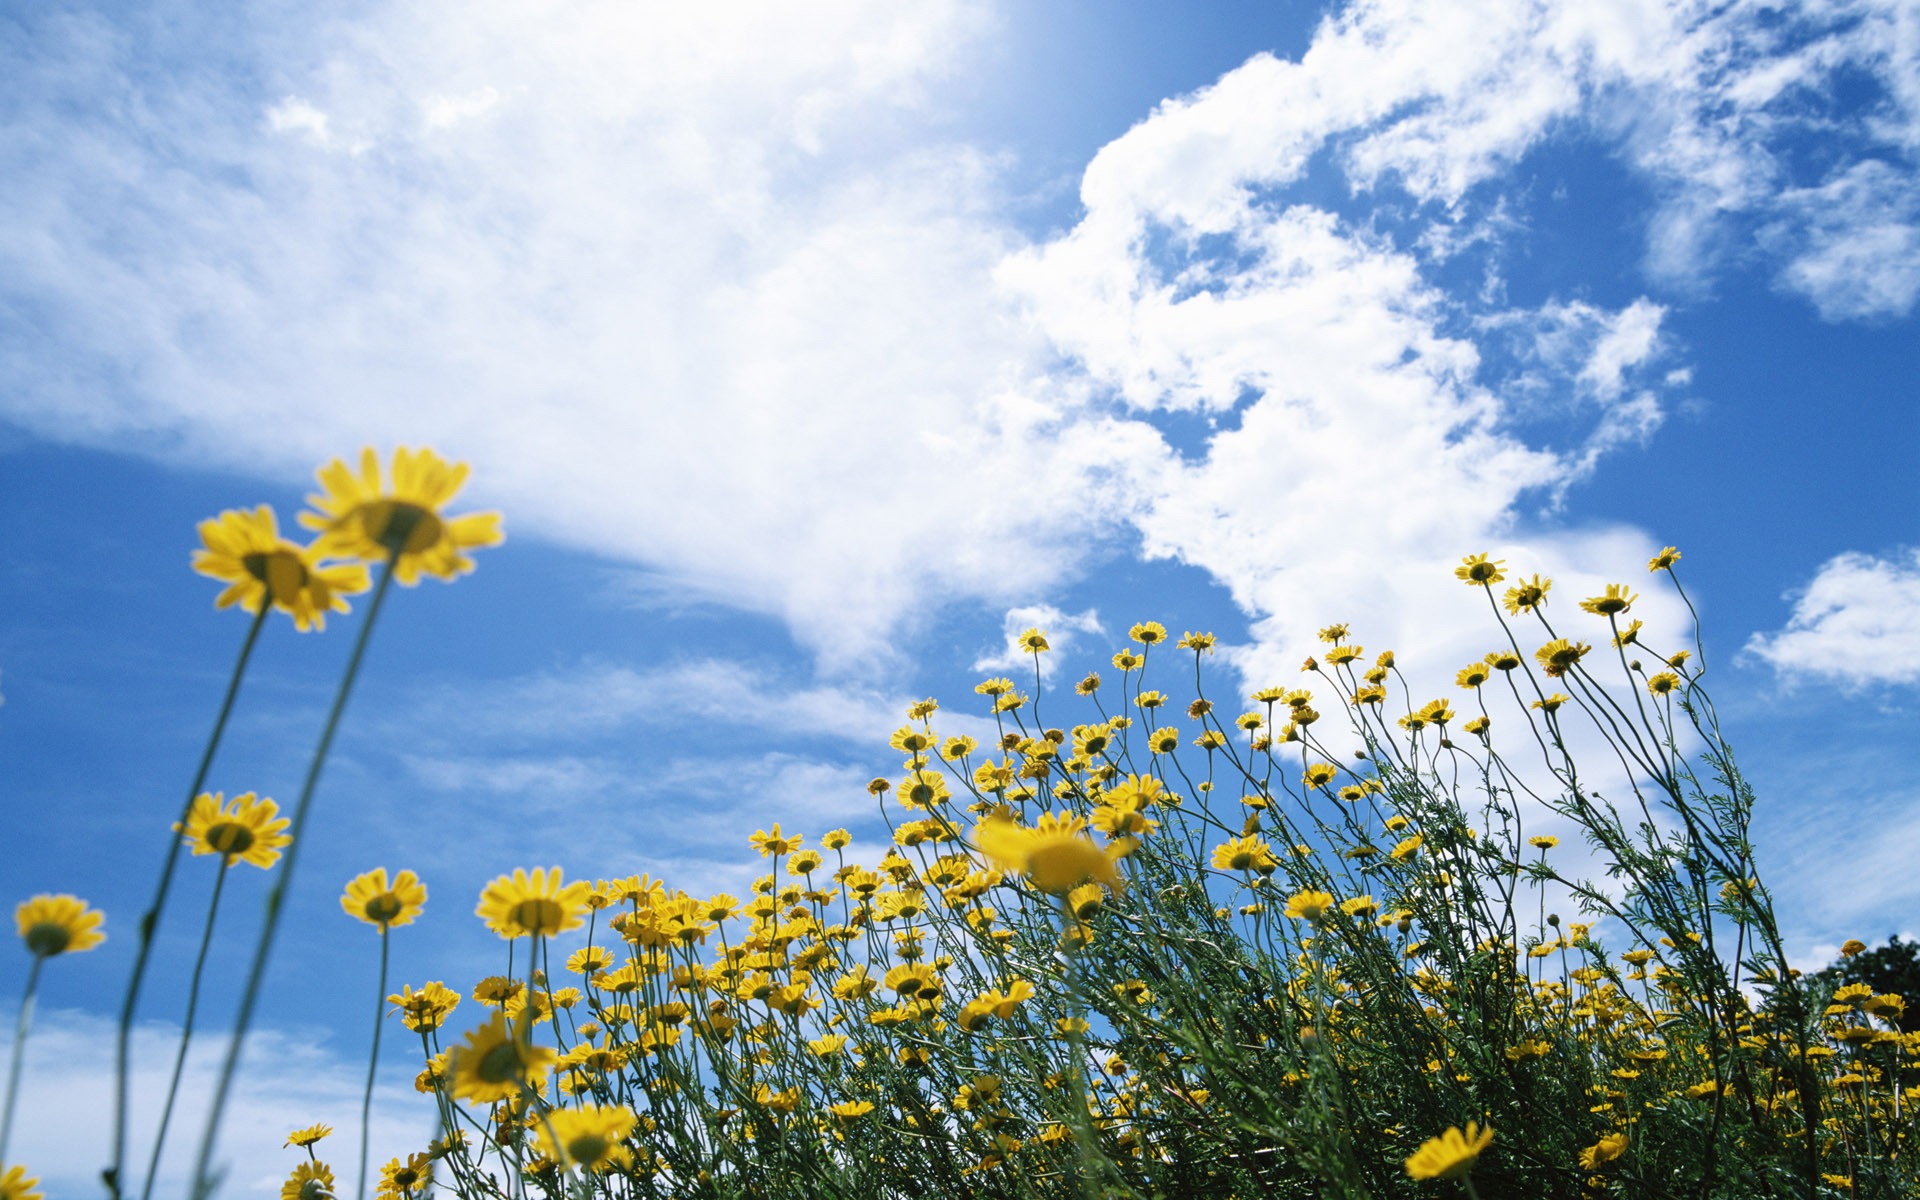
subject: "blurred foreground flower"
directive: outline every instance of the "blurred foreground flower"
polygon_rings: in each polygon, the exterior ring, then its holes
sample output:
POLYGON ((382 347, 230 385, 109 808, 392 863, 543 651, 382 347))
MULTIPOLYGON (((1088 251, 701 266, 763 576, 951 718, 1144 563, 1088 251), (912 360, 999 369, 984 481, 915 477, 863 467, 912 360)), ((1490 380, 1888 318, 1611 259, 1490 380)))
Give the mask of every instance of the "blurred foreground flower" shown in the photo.
POLYGON ((197 526, 205 548, 195 552, 192 566, 198 572, 230 584, 215 600, 217 609, 239 604, 245 611, 257 615, 268 602, 291 615, 298 630, 323 629, 327 611, 349 612, 345 596, 367 591, 370 580, 365 566, 357 563, 326 563, 320 546, 301 547, 280 537, 272 508, 262 504, 253 510, 229 510, 197 526))
POLYGON ((92 949, 105 941, 105 935, 98 931, 105 914, 88 908, 85 902, 70 894, 42 894, 20 904, 15 911, 19 932, 29 951, 37 958, 51 957, 66 952, 79 952, 92 949))
POLYGON ((500 544, 503 539, 497 511, 445 517, 440 510, 457 494, 469 473, 466 464, 449 464, 430 449, 395 449, 390 488, 383 485, 379 455, 370 447, 363 450, 357 474, 337 458, 316 472, 322 491, 307 498, 316 511, 300 513, 300 524, 320 532, 314 548, 325 553, 383 562, 395 554, 394 573, 402 584, 415 585, 423 572, 448 581, 474 568, 466 550, 500 544))
POLYGON ((1427 1140, 1404 1164, 1408 1174, 1415 1179, 1454 1179, 1466 1174, 1474 1167, 1480 1155, 1492 1142, 1495 1133, 1491 1127, 1480 1129, 1475 1122, 1468 1121, 1464 1135, 1458 1127, 1451 1127, 1438 1136, 1427 1140))

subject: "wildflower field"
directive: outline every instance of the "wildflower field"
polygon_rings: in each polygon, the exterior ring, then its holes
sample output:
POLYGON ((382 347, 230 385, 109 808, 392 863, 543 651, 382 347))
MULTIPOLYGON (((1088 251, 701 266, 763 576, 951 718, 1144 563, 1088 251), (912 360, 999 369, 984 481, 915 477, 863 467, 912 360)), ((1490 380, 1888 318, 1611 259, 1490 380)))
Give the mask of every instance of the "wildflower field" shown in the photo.
MULTIPOLYGON (((1638 588, 1682 588, 1672 547, 1595 596, 1567 596, 1480 553, 1460 562, 1459 585, 1485 593, 1487 654, 1458 668, 1450 695, 1420 695, 1365 630, 1329 624, 1297 677, 1236 696, 1209 677, 1214 636, 1144 622, 1067 696, 1044 691, 1045 629, 1022 635, 1034 672, 911 706, 890 739, 900 769, 868 786, 894 842, 878 861, 849 862, 845 829, 741 829, 739 847, 763 868, 747 896, 687 894, 668 878, 575 879, 564 864, 505 864, 477 898, 452 897, 501 939, 497 975, 427 980, 409 971, 407 942, 431 884, 398 860, 341 883, 343 909, 378 932, 381 1016, 371 1035, 363 1127, 290 1130, 283 1199, 429 1197, 1903 1197, 1920 1195, 1908 1147, 1920 1036, 1901 1033, 1904 998, 1795 971, 1746 832, 1755 800, 1703 686, 1698 630, 1648 628, 1632 615, 1638 588), (438 1114, 438 1134, 405 1157, 370 1163, 365 1132, 377 1064, 406 1055, 438 1114), (941 716, 957 708, 986 715, 998 737, 942 736, 941 716), (1579 832, 1579 846, 1528 828, 1541 815, 1579 832)), ((35 991, 45 974, 111 935, 140 943, 122 1012, 109 1196, 150 1196, 159 1150, 127 1136, 127 1039, 145 985, 161 974, 188 979, 187 1032, 208 966, 148 954, 174 882, 194 857, 277 873, 259 941, 232 987, 242 998, 210 1110, 165 1104, 162 1127, 195 1131, 195 1194, 220 1194, 216 1140, 279 921, 334 738, 391 585, 460 577, 501 534, 497 515, 448 513, 467 468, 405 449, 324 466, 296 545, 264 505, 204 521, 195 569, 226 584, 216 603, 251 614, 230 686, 172 831, 154 831, 161 866, 150 911, 102 915, 74 895, 35 895, 15 909, 28 968, 0 1126, 0 1200, 37 1198, 34 1166, 7 1157, 35 991), (356 641, 300 792, 291 802, 204 790, 253 648, 277 610, 314 633, 353 599, 356 641)))

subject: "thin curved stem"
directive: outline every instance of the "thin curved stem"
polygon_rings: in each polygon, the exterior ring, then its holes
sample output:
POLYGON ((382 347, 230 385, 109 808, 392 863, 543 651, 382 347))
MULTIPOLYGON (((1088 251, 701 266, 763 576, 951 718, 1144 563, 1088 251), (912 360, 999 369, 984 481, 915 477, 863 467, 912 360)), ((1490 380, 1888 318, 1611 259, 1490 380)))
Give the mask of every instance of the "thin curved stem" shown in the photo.
POLYGON ((190 1194, 198 1200, 210 1194, 213 1186, 208 1171, 217 1132, 264 977, 266 965, 297 860, 304 843, 304 827, 317 786, 381 608, 390 588, 397 555, 389 554, 338 690, 332 705, 292 815, 286 857, 281 876, 267 897, 265 920, 244 989, 231 1040, 217 1082, 195 1166, 190 1194))
POLYGON ((192 976, 182 1031, 158 1129, 156 1133, 142 1192, 142 1200, 150 1200, 194 1027, 201 983, 225 880, 234 863, 231 856, 223 855, 192 976))
POLYGON ((383 922, 380 927, 381 943, 381 957, 379 983, 376 994, 375 1022, 361 1116, 361 1137, 358 1187, 355 1195, 365 1200, 370 1131, 370 1111, 385 1012, 385 989, 387 982, 389 958, 389 926, 383 922))
POLYGON ((29 973, 17 1020, 8 1075, 4 1105, 0 1110, 0 1170, 4 1168, 21 1072, 24 1060, 24 1048, 31 1023, 32 1011, 40 970, 46 955, 36 955, 29 973))
MULTIPOLYGON (((157 927, 168 894, 181 843, 180 838, 172 836, 153 901, 139 923, 139 940, 133 969, 122 1007, 116 1039, 116 1075, 112 1162, 102 1175, 113 1200, 120 1198, 120 1173, 125 1151, 131 1031, 140 992, 157 927)), ((183 826, 191 816, 192 804, 203 787, 237 697, 247 665, 272 604, 264 599, 244 640, 223 701, 186 798, 178 824, 183 826)))

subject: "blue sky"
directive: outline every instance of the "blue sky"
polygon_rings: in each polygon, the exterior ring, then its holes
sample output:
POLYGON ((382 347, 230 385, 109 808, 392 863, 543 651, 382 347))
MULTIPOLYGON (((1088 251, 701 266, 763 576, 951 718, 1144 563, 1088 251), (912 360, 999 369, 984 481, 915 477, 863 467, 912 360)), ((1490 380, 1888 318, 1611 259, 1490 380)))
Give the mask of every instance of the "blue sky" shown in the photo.
MULTIPOLYGON (((0 789, 13 819, 8 892, 77 891, 108 912, 112 941, 48 974, 42 1023, 74 1096, 100 1081, 96 1032, 125 979, 136 917, 244 626, 185 565, 201 518, 268 501, 290 522, 318 462, 364 445, 429 444, 474 466, 466 504, 504 510, 510 538, 467 579, 394 597, 330 769, 271 980, 254 1118, 266 1129, 346 1116, 374 970, 371 937, 337 911, 339 885, 374 864, 420 870, 433 894, 427 918, 396 945, 399 978, 463 980, 494 970, 498 944, 467 915, 484 880, 519 865, 606 876, 648 871, 694 891, 744 884, 752 828, 849 826, 876 845, 865 779, 896 766, 883 741, 907 701, 932 694, 958 709, 1024 624, 1049 626, 1067 679, 1105 659, 1140 618, 1220 634, 1222 687, 1289 679, 1318 627, 1336 619, 1441 676, 1485 648, 1486 626, 1449 568, 1486 549, 1580 588, 1643 579, 1646 556, 1673 543, 1706 621, 1711 688, 1762 798, 1756 837, 1795 947, 1817 966, 1843 938, 1909 931, 1920 829, 1912 719, 1920 676, 1920 336, 1920 15, 1893 0, 1803 6, 1531 3, 1186 6, 929 4, 521 7, 422 0, 326 7, 259 5, 216 23, 183 4, 44 5, 0 15, 0 789)), ((291 798, 357 617, 314 638, 271 627, 212 786, 291 798)), ((237 973, 265 880, 235 879, 217 965, 237 973)), ((87 1163, 87 1134, 49 1119, 21 1130, 20 1158, 87 1163)), ((146 1012, 163 1038, 183 981, 160 980, 146 1012)), ((242 1175, 283 1168, 230 1132, 242 1175)), ((189 953, 194 919, 171 916, 162 955, 189 953)), ((1679 606, 1650 592, 1644 617, 1678 631, 1679 606)), ((188 871, 182 914, 205 901, 208 873, 188 871)), ((28 1088, 57 1068, 35 1050, 28 1088)))

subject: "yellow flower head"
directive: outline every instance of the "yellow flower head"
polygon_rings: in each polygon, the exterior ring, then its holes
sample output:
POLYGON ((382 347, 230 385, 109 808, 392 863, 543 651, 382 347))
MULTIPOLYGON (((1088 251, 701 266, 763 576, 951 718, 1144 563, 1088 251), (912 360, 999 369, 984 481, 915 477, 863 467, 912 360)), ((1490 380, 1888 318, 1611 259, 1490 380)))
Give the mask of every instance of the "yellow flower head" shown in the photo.
POLYGON ((592 885, 584 880, 564 885, 561 867, 529 871, 516 868, 511 876, 499 876, 483 890, 476 912, 495 933, 509 939, 521 936, 547 936, 575 928, 583 923, 587 895, 592 892, 592 885))
POLYGON ((1284 913, 1290 918, 1317 922, 1334 907, 1335 899, 1329 892, 1309 889, 1297 893, 1288 899, 1284 913))
POLYGON ((401 870, 389 881, 386 868, 376 868, 351 880, 341 898, 342 907, 349 915, 382 929, 409 924, 420 914, 427 897, 426 889, 412 870, 401 870))
POLYGON ((283 1146, 297 1146, 303 1148, 310 1147, 331 1134, 334 1129, 330 1126, 323 1123, 292 1131, 283 1146))
POLYGON ((589 1104, 576 1109, 556 1109, 537 1121, 533 1126, 541 1152, 567 1169, 577 1166, 593 1172, 628 1160, 630 1156, 623 1142, 636 1124, 636 1115, 626 1106, 603 1107, 589 1104))
POLYGON ((335 1193, 335 1180, 331 1169, 327 1164, 315 1161, 298 1164, 283 1185, 280 1195, 282 1200, 333 1200, 335 1193))
POLYGON ((258 614, 268 602, 291 615, 298 630, 322 629, 327 611, 349 612, 344 596, 366 591, 369 585, 367 570, 360 563, 325 564, 320 546, 304 548, 280 538, 272 508, 264 504, 251 511, 229 510, 198 525, 204 548, 194 552, 193 569, 230 585, 215 599, 217 609, 239 604, 246 612, 258 614))
POLYGON ((1132 640, 1148 646, 1164 641, 1168 635, 1164 626, 1157 622, 1150 621, 1133 625, 1129 631, 1129 636, 1132 640))
POLYGON ((1075 815, 1044 813, 1033 828, 1021 827, 1005 816, 990 817, 975 827, 973 840, 983 854, 1001 868, 1025 876, 1034 887, 1051 894, 1064 895, 1090 879, 1117 891, 1125 886, 1116 866, 1117 858, 1131 848, 1131 843, 1123 840, 1104 850, 1085 834, 1086 820, 1075 815))
POLYGON ((413 1153, 404 1161, 396 1157, 381 1168, 381 1196, 407 1197, 422 1192, 431 1180, 432 1170, 432 1159, 427 1153, 413 1153))
POLYGON ((799 849, 804 841, 800 834, 784 835, 779 824, 774 823, 771 832, 757 831, 749 837, 750 843, 764 856, 785 855, 799 849))
POLYGON ((1552 585, 1551 579, 1537 575, 1521 580, 1505 592, 1502 600, 1503 606, 1509 614, 1516 615, 1525 611, 1532 611, 1542 605, 1552 585))
POLYGON ((241 861, 265 869, 272 867, 292 838, 284 832, 292 822, 278 816, 278 805, 271 799, 244 792, 228 803, 220 792, 197 795, 191 806, 185 826, 175 825, 194 855, 221 855, 227 867, 241 861))
POLYGON ((1050 650, 1050 646, 1047 636, 1044 631, 1036 627, 1030 627, 1021 633, 1016 640, 1017 644, 1021 649, 1036 654, 1050 650))
POLYGON ((427 983, 417 992, 409 985, 404 985, 401 993, 389 995, 386 1000, 395 1006, 407 1028, 414 1032, 431 1032, 440 1028, 446 1017, 454 1011, 461 1001, 460 995, 437 981, 427 983))
POLYGON ((1456 577, 1469 585, 1489 586, 1504 580, 1504 574, 1501 569, 1504 560, 1490 560, 1485 553, 1467 556, 1455 571, 1456 577))
POLYGON ((1674 563, 1680 560, 1682 556, 1676 547, 1669 546, 1664 548, 1649 561, 1648 572, 1656 572, 1662 570, 1670 570, 1674 563))
POLYGON ((1471 1170, 1495 1136, 1491 1127, 1480 1129, 1475 1122, 1468 1121, 1464 1134, 1458 1127, 1449 1128, 1439 1136, 1427 1140, 1404 1164, 1409 1176, 1417 1180, 1458 1178, 1471 1170))
POLYGON ((1598 615, 1611 615, 1627 611, 1637 597, 1629 591, 1626 585, 1616 584, 1607 584, 1602 595, 1583 599, 1578 606, 1584 611, 1598 615))
POLYGON ((1624 1132, 1616 1132, 1601 1137, 1596 1144, 1582 1150, 1579 1155, 1579 1164, 1583 1170, 1592 1171, 1623 1156, 1628 1146, 1628 1135, 1624 1132))
POLYGON ((38 1189, 38 1177, 28 1177, 24 1167, 15 1165, 0 1172, 0 1200, 43 1200, 43 1194, 38 1189))
POLYGON ((80 952, 94 948, 106 939, 99 929, 105 914, 87 907, 85 902, 70 894, 40 894, 22 903, 15 909, 19 933, 29 952, 37 958, 45 958, 67 952, 80 952))
POLYGON ((489 1022, 467 1034, 464 1044, 453 1047, 449 1065, 450 1087, 455 1098, 486 1104, 519 1096, 523 1085, 531 1089, 539 1089, 549 1064, 558 1056, 556 1050, 532 1044, 527 1023, 509 1023, 504 1012, 496 1012, 489 1022))
POLYGON ((379 455, 370 447, 363 450, 358 474, 337 458, 316 472, 322 491, 309 495, 308 502, 317 511, 300 513, 299 523, 322 534, 313 547, 319 552, 383 562, 395 553, 394 576, 405 585, 416 584, 423 572, 448 581, 474 568, 466 550, 500 544, 503 539, 498 512, 446 517, 440 511, 461 488, 469 471, 465 464, 449 464, 430 449, 399 448, 394 452, 390 488, 383 484, 379 455))

